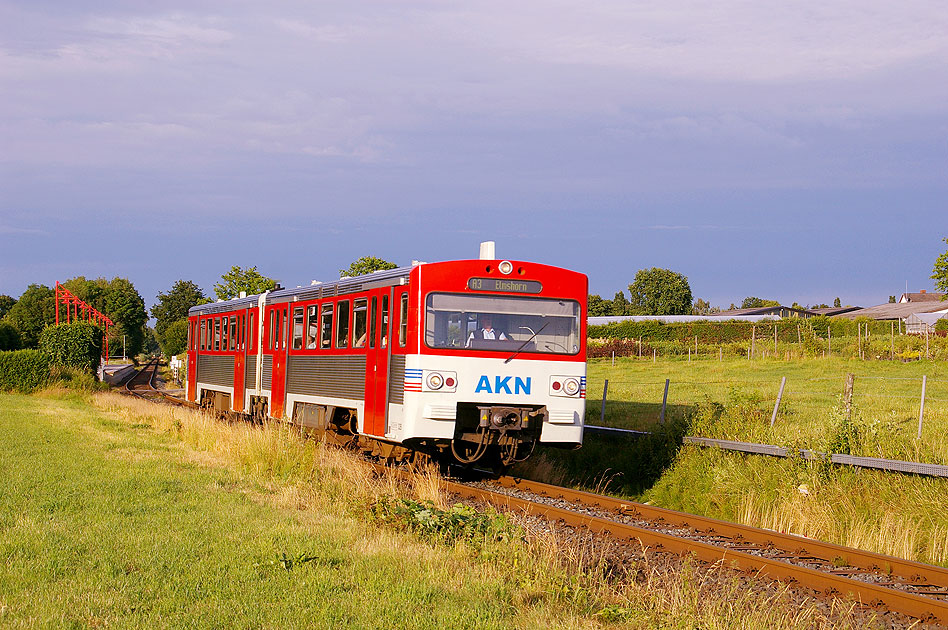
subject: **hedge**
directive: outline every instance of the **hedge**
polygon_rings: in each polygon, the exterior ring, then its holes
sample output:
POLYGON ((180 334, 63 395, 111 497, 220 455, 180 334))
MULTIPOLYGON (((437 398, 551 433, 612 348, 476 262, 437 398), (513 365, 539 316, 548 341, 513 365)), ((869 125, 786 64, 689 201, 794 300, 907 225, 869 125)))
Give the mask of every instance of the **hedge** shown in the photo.
POLYGON ((46 352, 49 356, 52 364, 67 367, 72 367, 93 373, 95 373, 101 361, 103 334, 102 329, 96 325, 88 322, 75 322, 46 327, 40 335, 40 349, 46 352))
MULTIPOLYGON (((588 337, 595 339, 643 339, 655 341, 672 341, 692 343, 697 335, 699 344, 719 344, 748 341, 755 335, 758 340, 773 339, 773 331, 776 324, 778 340, 784 342, 796 342, 814 338, 825 339, 830 329, 832 337, 858 336, 860 325, 864 331, 867 325, 873 336, 888 336, 892 329, 892 322, 859 318, 854 320, 817 316, 810 318, 795 318, 756 322, 737 321, 733 320, 682 322, 667 323, 654 320, 617 322, 609 324, 588 327, 588 337)), ((894 329, 898 332, 899 327, 896 323, 894 329)))
POLYGON ((50 368, 50 358, 44 351, 38 350, 0 351, 0 390, 14 390, 24 392, 30 392, 46 382, 50 368))

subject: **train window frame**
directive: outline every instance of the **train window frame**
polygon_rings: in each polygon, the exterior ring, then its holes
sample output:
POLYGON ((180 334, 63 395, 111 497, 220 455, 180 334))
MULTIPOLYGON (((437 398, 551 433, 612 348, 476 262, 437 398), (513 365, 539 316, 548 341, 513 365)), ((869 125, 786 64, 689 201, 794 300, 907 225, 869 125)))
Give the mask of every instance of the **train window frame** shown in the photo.
POLYGON ((372 296, 371 301, 371 305, 369 313, 369 321, 368 344, 370 349, 374 349, 376 344, 378 309, 378 300, 377 296, 372 296))
POLYGON ((249 314, 247 329, 248 340, 246 345, 249 351, 255 351, 256 349, 257 338, 254 325, 255 319, 255 311, 251 311, 249 314))
POLYGON ((334 329, 333 324, 335 313, 334 302, 324 302, 320 308, 320 322, 318 348, 322 350, 331 349, 334 329))
POLYGON ((352 311, 350 299, 336 301, 336 322, 335 349, 348 349, 349 345, 349 334, 351 330, 351 321, 352 311))
POLYGON ((269 321, 266 350, 271 350, 275 349, 274 345, 275 341, 275 333, 276 323, 275 325, 276 317, 276 309, 272 307, 269 311, 269 321))
POLYGON ((303 349, 303 344, 306 320, 306 311, 305 306, 293 306, 291 349, 295 350, 299 350, 303 349))
POLYGON ((389 334, 390 323, 389 308, 389 294, 383 294, 381 302, 381 336, 380 347, 384 349, 387 347, 387 341, 389 334))
POLYGON ((320 327, 319 308, 318 304, 311 304, 306 309, 306 316, 304 328, 305 330, 305 349, 312 350, 318 348, 320 327))
POLYGON ((399 348, 406 348, 408 341, 408 322, 409 300, 409 295, 407 291, 401 294, 400 299, 399 322, 399 335, 398 344, 399 348))
POLYGON ((352 328, 353 348, 361 348, 366 346, 368 311, 368 298, 357 298, 353 300, 353 324, 352 328))

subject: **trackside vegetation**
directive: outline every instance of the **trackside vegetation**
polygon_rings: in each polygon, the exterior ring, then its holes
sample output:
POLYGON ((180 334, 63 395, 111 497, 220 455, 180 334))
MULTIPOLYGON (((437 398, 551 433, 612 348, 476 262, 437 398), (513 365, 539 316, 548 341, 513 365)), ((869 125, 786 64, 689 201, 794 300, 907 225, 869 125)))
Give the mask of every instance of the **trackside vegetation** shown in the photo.
POLYGON ((6 390, 11 391, 30 392, 46 383, 50 372, 50 359, 48 354, 39 350, 19 350, 13 351, 0 352, 0 391, 6 390))
POLYGON ((948 465, 948 368, 944 361, 887 361, 844 359, 760 359, 644 360, 623 358, 589 361, 587 423, 651 432, 639 438, 585 432, 583 449, 567 454, 548 450, 523 474, 543 476, 592 488, 603 487, 661 506, 801 535, 948 567, 948 480, 834 466, 823 460, 783 459, 681 445, 684 435, 778 445, 790 448, 948 465), (665 423, 659 422, 666 378, 669 382, 665 423), (776 418, 773 409, 784 377, 787 382, 776 418), (601 417, 604 380, 609 380, 605 419, 601 417), (849 373, 854 377, 849 406, 844 398, 849 373), (923 375, 925 379, 925 410, 920 409, 923 375), (924 414, 919 438, 919 414, 924 414))
POLYGON ((75 322, 46 327, 40 335, 40 349, 48 354, 52 365, 95 372, 101 361, 104 334, 102 329, 97 325, 87 322, 75 322))
POLYGON ((672 566, 638 557, 617 564, 581 544, 563 547, 555 537, 513 517, 450 503, 433 471, 407 485, 370 467, 347 453, 307 439, 283 425, 226 424, 186 410, 163 408, 112 394, 81 395, 48 390, 31 396, 0 394, 0 624, 12 626, 213 627, 505 628, 808 628, 861 627, 844 613, 828 620, 818 606, 790 600, 782 588, 748 588, 747 582, 686 563, 672 566))

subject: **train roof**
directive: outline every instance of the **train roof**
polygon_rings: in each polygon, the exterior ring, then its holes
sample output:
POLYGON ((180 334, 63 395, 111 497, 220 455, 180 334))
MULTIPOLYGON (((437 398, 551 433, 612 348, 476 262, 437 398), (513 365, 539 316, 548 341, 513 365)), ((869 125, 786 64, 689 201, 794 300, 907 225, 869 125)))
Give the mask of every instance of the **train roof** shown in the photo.
MULTIPOLYGON (((402 278, 407 279, 414 266, 382 270, 354 277, 346 277, 335 281, 318 283, 294 288, 280 288, 269 292, 267 296, 267 304, 315 299, 359 292, 371 288, 397 285, 403 283, 402 278)), ((189 316, 203 315, 238 310, 256 306, 261 293, 240 298, 194 306, 188 312, 189 316)))

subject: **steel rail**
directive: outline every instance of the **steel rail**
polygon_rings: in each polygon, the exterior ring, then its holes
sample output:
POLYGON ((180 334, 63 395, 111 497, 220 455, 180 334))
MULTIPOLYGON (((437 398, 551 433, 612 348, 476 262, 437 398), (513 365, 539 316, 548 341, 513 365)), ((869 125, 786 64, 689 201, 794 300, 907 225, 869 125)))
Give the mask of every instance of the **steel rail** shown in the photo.
POLYGON ((589 507, 596 507, 629 516, 637 516, 646 520, 661 521, 673 526, 688 527, 705 534, 720 536, 764 546, 770 546, 836 564, 841 563, 867 571, 882 572, 900 577, 910 583, 931 585, 948 588, 948 569, 919 562, 843 546, 806 537, 753 527, 597 494, 511 477, 503 477, 494 482, 502 487, 521 490, 552 498, 558 498, 589 507))
MULTIPOLYGON (((857 602, 874 607, 880 606, 924 620, 948 624, 948 602, 790 563, 647 529, 600 517, 584 514, 518 497, 448 481, 446 485, 447 490, 461 496, 489 503, 502 508, 513 509, 598 533, 605 533, 627 540, 636 540, 649 549, 683 555, 690 555, 709 563, 723 562, 725 566, 755 573, 775 579, 794 582, 836 596, 848 597, 857 602)), ((810 539, 791 537, 809 543, 810 539)))

